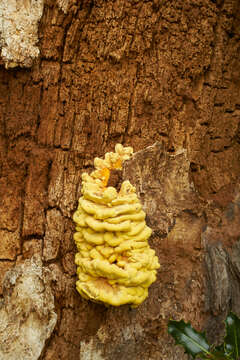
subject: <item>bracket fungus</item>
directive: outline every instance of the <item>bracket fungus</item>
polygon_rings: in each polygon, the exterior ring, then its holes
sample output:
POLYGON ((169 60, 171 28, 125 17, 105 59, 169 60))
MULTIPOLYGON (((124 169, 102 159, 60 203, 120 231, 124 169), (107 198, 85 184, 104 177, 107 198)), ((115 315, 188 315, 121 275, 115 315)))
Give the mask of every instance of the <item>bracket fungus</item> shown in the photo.
POLYGON ((109 305, 117 306, 125 304, 130 304, 134 307, 142 303, 148 295, 148 288, 156 279, 156 271, 160 266, 154 250, 149 247, 148 239, 153 231, 146 225, 144 212, 136 193, 135 187, 128 181, 123 181, 119 190, 112 186, 108 186, 111 178, 111 172, 122 169, 122 163, 131 157, 133 150, 130 146, 124 148, 121 144, 117 144, 114 152, 106 153, 104 159, 94 158, 95 170, 90 174, 82 173, 82 196, 79 200, 78 208, 73 216, 73 220, 77 224, 74 238, 78 251, 75 257, 78 279, 76 287, 83 298, 109 305))

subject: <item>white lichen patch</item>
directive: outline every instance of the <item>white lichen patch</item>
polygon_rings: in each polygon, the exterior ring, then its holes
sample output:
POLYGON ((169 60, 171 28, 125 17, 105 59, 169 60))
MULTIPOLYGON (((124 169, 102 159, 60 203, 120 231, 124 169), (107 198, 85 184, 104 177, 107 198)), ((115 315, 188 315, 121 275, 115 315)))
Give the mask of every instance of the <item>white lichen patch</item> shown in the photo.
POLYGON ((38 41, 38 24, 43 12, 43 6, 44 0, 0 0, 0 38, 1 56, 5 63, 5 68, 12 68, 18 66, 25 67, 29 67, 32 65, 33 61, 39 54, 39 49, 37 45, 38 41))

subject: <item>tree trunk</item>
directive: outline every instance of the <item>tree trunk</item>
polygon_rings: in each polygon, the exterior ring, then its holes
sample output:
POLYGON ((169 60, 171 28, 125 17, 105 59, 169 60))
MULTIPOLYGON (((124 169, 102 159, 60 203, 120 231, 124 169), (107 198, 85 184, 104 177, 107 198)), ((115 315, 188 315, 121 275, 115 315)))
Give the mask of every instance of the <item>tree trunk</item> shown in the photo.
MULTIPOLYGON (((218 341, 222 334, 222 320, 231 308, 240 316, 240 199, 240 60, 239 47, 240 25, 240 4, 238 0, 172 0, 168 1, 86 0, 53 1, 45 0, 43 12, 38 29, 40 56, 34 60, 30 55, 25 61, 18 58, 9 62, 2 55, 0 75, 0 291, 4 312, 17 299, 10 289, 24 274, 24 267, 35 269, 47 293, 40 305, 31 294, 36 308, 38 326, 47 329, 38 358, 44 360, 109 359, 174 360, 187 358, 167 334, 167 323, 170 318, 189 320, 197 329, 206 329, 211 341, 218 341), (74 263, 75 247, 73 239, 74 225, 71 217, 76 209, 81 187, 81 172, 93 170, 93 158, 113 150, 116 143, 132 146, 137 154, 124 165, 123 177, 135 185, 147 215, 147 221, 153 230, 151 245, 156 251, 161 265, 156 282, 151 286, 147 300, 135 310, 126 305, 119 308, 106 307, 83 300, 75 289, 76 269, 74 263), (49 285, 54 296, 54 311, 58 315, 55 328, 53 309, 49 285)), ((0 339, 0 354, 7 360, 11 359, 12 345, 4 349, 0 339)), ((29 321, 31 310, 30 305, 27 314, 23 315, 19 324, 29 321)), ((34 358, 20 349, 17 354, 26 360, 34 358)), ((32 2, 22 1, 31 10, 32 2)))

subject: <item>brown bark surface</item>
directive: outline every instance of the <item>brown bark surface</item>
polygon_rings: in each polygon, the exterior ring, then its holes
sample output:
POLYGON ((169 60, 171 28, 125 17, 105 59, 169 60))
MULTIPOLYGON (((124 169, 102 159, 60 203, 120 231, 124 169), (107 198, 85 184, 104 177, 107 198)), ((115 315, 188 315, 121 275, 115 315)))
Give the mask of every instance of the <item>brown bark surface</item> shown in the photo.
POLYGON ((39 44, 41 56, 31 69, 0 70, 0 283, 7 269, 37 253, 42 255, 44 263, 52 272, 52 287, 58 319, 57 326, 42 355, 41 360, 69 360, 97 358, 114 360, 141 359, 186 359, 182 351, 173 346, 173 341, 167 336, 166 325, 169 317, 188 320, 199 329, 206 329, 215 341, 221 333, 221 320, 230 308, 239 314, 240 272, 239 251, 240 221, 239 211, 240 135, 240 5, 239 0, 172 0, 168 1, 118 0, 70 0, 68 11, 65 15, 53 0, 46 0, 39 30, 39 44), (74 229, 72 218, 80 193, 80 177, 82 172, 92 169, 94 157, 113 150, 115 143, 134 146, 134 151, 140 151, 124 171, 124 176, 136 185, 154 232, 151 243, 158 255, 161 266, 156 283, 152 285, 148 299, 138 308, 133 310, 128 307, 108 308, 82 300, 75 289, 74 243, 72 236, 74 229), (153 148, 145 148, 159 141, 153 148))

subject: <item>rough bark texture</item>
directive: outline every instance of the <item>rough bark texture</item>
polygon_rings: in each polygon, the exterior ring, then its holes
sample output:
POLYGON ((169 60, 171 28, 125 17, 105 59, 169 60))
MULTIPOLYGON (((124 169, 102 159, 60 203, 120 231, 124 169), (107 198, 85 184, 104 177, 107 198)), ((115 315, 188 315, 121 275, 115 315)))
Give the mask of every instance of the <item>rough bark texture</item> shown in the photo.
POLYGON ((55 298, 55 310, 58 316, 57 325, 41 356, 41 360, 110 359, 185 359, 182 351, 175 347, 165 331, 169 317, 189 319, 195 327, 206 329, 214 341, 221 336, 221 320, 230 308, 239 314, 239 240, 240 102, 240 4, 238 0, 172 0, 168 1, 86 0, 59 1, 62 10, 54 0, 45 0, 43 15, 39 27, 39 42, 40 56, 31 69, 0 69, 0 274, 1 280, 7 270, 38 253, 52 273, 51 287, 55 298), (161 265, 157 282, 151 287, 149 297, 138 309, 120 308, 108 308, 82 300, 75 290, 75 275, 72 213, 76 208, 80 190, 80 173, 92 168, 93 158, 113 149, 117 142, 133 146, 135 151, 141 150, 126 167, 124 175, 136 185, 154 233, 150 244, 156 249, 161 265), (154 147, 146 148, 158 141, 154 147))

